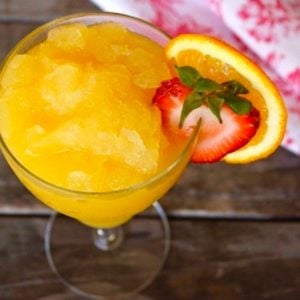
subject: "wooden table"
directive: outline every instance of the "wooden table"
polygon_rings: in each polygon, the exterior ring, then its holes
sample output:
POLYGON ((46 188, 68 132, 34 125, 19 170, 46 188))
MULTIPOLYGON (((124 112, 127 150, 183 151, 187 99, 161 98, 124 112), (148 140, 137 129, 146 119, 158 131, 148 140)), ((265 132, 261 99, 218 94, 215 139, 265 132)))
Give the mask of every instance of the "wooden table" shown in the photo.
MULTIPOLYGON (((300 299, 300 158, 280 148, 277 153, 266 160, 244 166, 232 166, 221 163, 210 165, 190 165, 177 185, 164 198, 162 202, 169 216, 173 235, 172 240, 172 250, 164 268, 153 284, 134 299, 194 300, 237 299, 289 299, 300 299)), ((81 299, 69 292, 56 278, 49 269, 43 249, 43 234, 50 210, 34 199, 21 185, 0 156, 0 299, 16 300, 31 299, 81 299)), ((0 5, 0 59, 2 60, 15 43, 27 33, 45 21, 70 13, 97 10, 89 1, 53 0, 44 1, 28 0, 1 0, 0 5)))

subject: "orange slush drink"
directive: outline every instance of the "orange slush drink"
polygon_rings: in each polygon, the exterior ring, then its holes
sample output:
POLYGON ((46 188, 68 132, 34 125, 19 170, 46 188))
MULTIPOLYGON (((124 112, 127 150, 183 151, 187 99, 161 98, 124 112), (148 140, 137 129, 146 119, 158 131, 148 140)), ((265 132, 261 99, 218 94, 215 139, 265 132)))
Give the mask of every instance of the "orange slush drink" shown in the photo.
POLYGON ((49 30, 46 39, 20 54, 12 53, 4 66, 1 78, 1 131, 4 147, 3 152, 10 165, 18 177, 33 194, 47 205, 62 213, 75 218, 92 227, 112 227, 123 223, 161 197, 173 185, 188 162, 191 150, 174 136, 162 128, 160 111, 152 102, 155 90, 163 80, 170 78, 170 71, 165 61, 163 48, 155 42, 116 23, 107 23, 88 25, 74 23, 59 26, 49 30))

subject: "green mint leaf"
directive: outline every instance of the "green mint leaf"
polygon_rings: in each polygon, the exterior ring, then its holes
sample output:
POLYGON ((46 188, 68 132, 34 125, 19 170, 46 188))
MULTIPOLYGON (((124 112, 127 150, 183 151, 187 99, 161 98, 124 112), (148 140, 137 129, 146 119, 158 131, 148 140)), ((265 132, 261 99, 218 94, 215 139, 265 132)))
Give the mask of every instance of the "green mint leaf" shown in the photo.
POLYGON ((244 97, 238 96, 241 94, 245 94, 249 93, 247 88, 237 80, 230 80, 220 84, 217 82, 208 78, 202 77, 197 70, 189 66, 185 66, 179 67, 175 65, 179 77, 182 84, 191 88, 191 92, 184 101, 180 117, 179 126, 181 129, 188 115, 194 110, 198 108, 205 103, 221 124, 222 123, 221 110, 224 103, 226 103, 235 113, 240 115, 249 114, 252 108, 252 103, 244 97))
POLYGON ((184 102, 180 117, 179 128, 182 128, 183 125, 185 120, 190 113, 194 110, 201 106, 204 102, 205 101, 205 97, 201 94, 200 95, 196 89, 195 89, 193 90, 192 90, 190 94, 189 94, 184 102))
POLYGON ((184 66, 180 67, 176 66, 175 67, 177 71, 181 82, 185 85, 189 87, 194 87, 195 84, 200 76, 199 72, 197 70, 190 66, 184 66))
POLYGON ((227 90, 231 93, 235 95, 241 94, 245 94, 249 93, 248 89, 238 81, 236 80, 232 80, 224 82, 221 85, 227 90))
POLYGON ((224 99, 221 98, 217 96, 210 96, 209 98, 208 96, 207 103, 208 107, 212 113, 216 116, 220 123, 222 123, 221 115, 220 114, 221 109, 224 103, 224 99))
POLYGON ((210 79, 204 78, 203 77, 198 79, 195 85, 195 89, 196 88, 198 92, 207 92, 209 93, 215 91, 220 88, 220 84, 219 84, 215 81, 210 79))
POLYGON ((242 97, 231 94, 225 93, 221 94, 218 94, 218 96, 224 99, 224 100, 233 111, 237 114, 241 115, 245 115, 247 114, 251 111, 252 107, 252 103, 248 100, 242 97))

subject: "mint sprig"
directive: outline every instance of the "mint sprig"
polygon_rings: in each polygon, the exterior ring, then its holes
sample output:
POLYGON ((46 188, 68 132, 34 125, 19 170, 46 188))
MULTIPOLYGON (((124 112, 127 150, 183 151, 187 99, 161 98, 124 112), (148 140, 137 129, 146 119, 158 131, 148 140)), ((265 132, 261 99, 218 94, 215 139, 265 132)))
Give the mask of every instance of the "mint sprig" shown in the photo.
POLYGON ((211 79, 202 77, 197 70, 190 66, 175 66, 176 69, 181 82, 192 89, 191 93, 186 97, 181 113, 179 127, 182 128, 184 122, 189 114, 194 110, 205 104, 222 124, 221 111, 222 107, 225 103, 237 114, 241 115, 248 114, 252 108, 252 103, 244 97, 240 96, 249 93, 248 89, 236 80, 232 80, 221 83, 219 83, 211 79))

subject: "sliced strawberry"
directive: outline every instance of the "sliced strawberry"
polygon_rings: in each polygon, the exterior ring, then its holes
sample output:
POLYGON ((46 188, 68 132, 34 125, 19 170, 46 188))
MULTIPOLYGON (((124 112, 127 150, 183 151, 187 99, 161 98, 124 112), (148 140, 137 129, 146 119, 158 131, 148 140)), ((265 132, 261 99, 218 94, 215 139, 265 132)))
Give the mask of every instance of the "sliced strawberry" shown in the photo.
MULTIPOLYGON (((181 132, 184 136, 188 136, 189 132, 185 125, 183 129, 179 129, 179 121, 183 104, 187 96, 191 91, 191 89, 185 86, 180 82, 179 78, 176 77, 170 80, 163 81, 161 85, 157 90, 155 96, 154 94, 153 102, 158 106, 162 113, 162 122, 164 127, 176 133, 181 132)), ((197 122, 197 119, 195 123, 192 122, 192 129, 197 122)), ((184 124, 187 125, 187 122, 184 124)))
POLYGON ((199 131, 198 144, 197 144, 191 159, 194 162, 202 163, 203 162, 216 162, 223 158, 225 155, 238 149, 245 145, 255 134, 259 125, 259 112, 254 107, 248 115, 239 115, 235 113, 225 104, 221 110, 221 117, 223 121, 221 124, 206 106, 202 106, 195 111, 201 119, 201 127, 199 131))
POLYGON ((222 124, 205 104, 191 112, 187 117, 181 129, 179 127, 179 123, 182 107, 185 100, 191 89, 181 84, 179 78, 174 78, 165 82, 158 88, 153 100, 155 104, 159 107, 162 113, 162 118, 163 126, 181 135, 188 136, 196 125, 199 119, 201 119, 201 126, 199 132, 198 141, 191 159, 191 161, 198 163, 203 163, 207 162, 212 163, 220 160, 227 154, 236 150, 245 145, 255 134, 259 125, 259 111, 252 107, 250 113, 243 115, 236 114, 226 103, 221 107, 221 114, 222 124))

